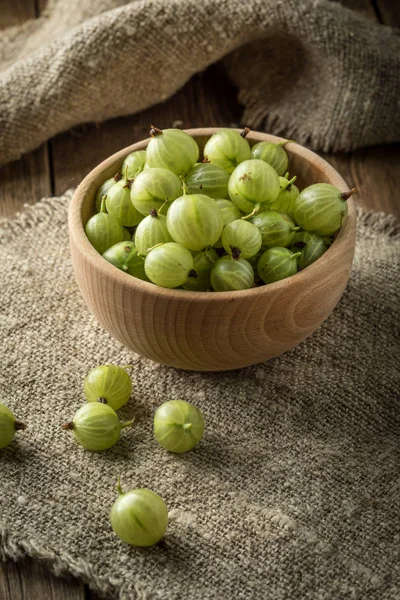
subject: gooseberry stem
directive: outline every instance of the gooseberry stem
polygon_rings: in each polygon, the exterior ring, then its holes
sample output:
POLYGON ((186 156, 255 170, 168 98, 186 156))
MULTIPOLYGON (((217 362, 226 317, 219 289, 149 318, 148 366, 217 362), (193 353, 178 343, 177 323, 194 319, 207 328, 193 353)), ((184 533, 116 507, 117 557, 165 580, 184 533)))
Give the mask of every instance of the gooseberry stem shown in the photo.
POLYGON ((74 425, 72 421, 64 423, 62 426, 61 426, 63 430, 72 430, 74 429, 74 425))
POLYGON ((183 425, 183 429, 185 430, 189 430, 192 426, 192 423, 186 423, 183 425))
POLYGON ((298 257, 299 255, 300 257, 302 253, 300 252, 296 252, 298 253, 295 253, 290 257, 292 260, 298 257))
POLYGON ((300 230, 301 228, 299 226, 295 226, 291 228, 291 231, 295 232, 300 230))
POLYGON ((106 206, 106 200, 107 196, 105 195, 103 196, 102 196, 100 209, 100 213, 107 213, 106 206))
POLYGON ((25 423, 19 421, 15 421, 14 426, 16 431, 21 430, 25 430, 27 427, 25 423))
POLYGON ((157 210, 158 214, 160 214, 163 208, 169 203, 168 199, 165 199, 164 203, 161 206, 158 210, 158 212, 157 210))
POLYGON ((210 252, 209 252, 211 247, 207 247, 204 251, 204 253, 207 259, 213 264, 215 263, 215 261, 210 254, 210 252))
POLYGON ((241 137, 246 138, 246 137, 250 131, 251 130, 247 127, 245 127, 240 133, 241 137))
MULTIPOLYGON (((152 247, 147 249, 147 253, 148 253, 154 249, 158 247, 163 245, 163 242, 161 242, 157 244, 152 247)), ((138 254, 140 255, 138 256, 144 256, 142 255, 138 254)))
POLYGON ((261 205, 260 203, 257 203, 251 213, 242 217, 241 218, 241 219, 246 220, 251 218, 256 215, 260 211, 261 205))
POLYGON ((356 188, 353 188, 346 192, 341 193, 341 198, 346 201, 357 191, 356 188))
POLYGON ((296 181, 297 177, 298 176, 294 176, 293 178, 286 183, 284 189, 286 189, 290 191, 291 185, 296 181))
POLYGON ((182 185, 183 195, 187 195, 188 193, 188 187, 182 175, 180 175, 180 177, 182 185))
POLYGON ((281 146, 283 146, 288 143, 296 143, 295 140, 294 140, 288 139, 290 140, 285 140, 276 144, 276 145, 281 146))
POLYGON ((117 486, 116 487, 118 495, 123 495, 124 492, 123 491, 121 485, 121 476, 122 475, 118 474, 117 482, 117 486))
POLYGON ((131 419, 131 420, 126 422, 122 422, 120 423, 121 427, 121 428, 125 428, 131 426, 135 420, 135 418, 131 419))
POLYGON ((153 125, 150 125, 150 132, 149 132, 151 137, 157 137, 157 136, 162 134, 163 132, 162 130, 158 128, 153 125))

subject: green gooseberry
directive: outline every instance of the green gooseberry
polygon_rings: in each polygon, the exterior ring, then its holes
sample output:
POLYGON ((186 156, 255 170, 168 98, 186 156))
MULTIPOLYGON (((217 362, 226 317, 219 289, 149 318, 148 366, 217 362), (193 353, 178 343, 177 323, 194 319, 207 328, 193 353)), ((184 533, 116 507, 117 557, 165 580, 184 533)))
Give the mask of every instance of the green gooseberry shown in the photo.
MULTIPOLYGON (((238 208, 231 200, 227 199, 216 199, 215 201, 221 211, 223 223, 223 227, 232 221, 233 221, 241 218, 242 214, 238 208)), ((214 245, 215 248, 221 248, 223 247, 221 238, 220 237, 214 245)))
POLYGON ((274 202, 270 206, 270 208, 287 214, 293 218, 294 205, 295 201, 299 194, 298 188, 294 184, 295 179, 296 181, 296 176, 289 180, 289 175, 290 174, 286 173, 285 177, 279 177, 280 185, 280 192, 278 196, 274 202))
POLYGON ((289 142, 286 140, 277 144, 270 142, 260 142, 254 145, 251 150, 251 158, 260 159, 271 165, 280 176, 283 176, 287 170, 289 162, 288 156, 282 146, 289 142))
POLYGON ((1 449, 9 445, 13 439, 16 432, 17 431, 26 429, 26 425, 21 422, 16 420, 13 414, 4 404, 0 403, 0 449, 1 449))
POLYGON ((186 283, 189 277, 196 277, 196 273, 194 270, 194 261, 191 252, 183 246, 174 242, 167 242, 169 243, 160 244, 151 249, 148 253, 145 260, 145 271, 147 276, 151 282, 162 287, 171 288, 179 287, 186 283))
POLYGON ((173 242, 173 240, 168 231, 166 217, 153 208, 149 215, 137 226, 134 239, 138 253, 142 256, 146 256, 151 248, 161 243, 173 242))
POLYGON ((194 261, 194 270, 196 273, 196 277, 190 277, 182 286, 184 289, 192 291, 209 291, 211 288, 210 275, 213 264, 220 258, 214 248, 208 248, 204 250, 192 253, 194 261))
POLYGON ((138 254, 138 251, 133 241, 124 241, 116 244, 104 252, 102 256, 109 262, 119 269, 124 271, 137 278, 143 280, 148 281, 144 268, 144 258, 138 254))
POLYGON ((356 191, 355 189, 341 193, 338 189, 331 185, 326 183, 320 183, 311 185, 303 190, 296 199, 294 205, 294 218, 298 225, 303 229, 321 236, 329 236, 336 232, 343 224, 347 217, 347 201, 352 194, 356 191))
POLYGON ((187 188, 189 194, 203 194, 215 199, 228 197, 228 184, 230 176, 229 173, 217 165, 208 162, 196 164, 185 177, 185 181, 187 188))
POLYGON ((159 542, 164 536, 168 525, 168 513, 167 508, 163 500, 159 495, 152 491, 144 488, 134 489, 127 492, 123 492, 120 483, 119 477, 117 486, 118 498, 114 503, 111 510, 110 519, 112 528, 116 535, 123 541, 133 546, 142 547, 152 546, 159 542))
POLYGON ((215 201, 221 211, 222 215, 223 225, 225 226, 230 222, 241 218, 241 213, 237 206, 229 199, 216 199, 215 201))
POLYGON ((86 224, 85 228, 85 232, 90 242, 97 252, 102 254, 109 248, 122 241, 131 240, 131 234, 125 227, 121 226, 117 219, 111 215, 106 213, 105 208, 105 195, 102 200, 100 213, 97 214, 91 217, 86 224))
POLYGON ((248 289, 254 286, 254 273, 253 268, 247 260, 243 258, 233 260, 231 256, 223 256, 213 265, 210 276, 211 285, 214 291, 234 291, 248 289))
POLYGON ((136 178, 138 174, 142 171, 146 162, 146 150, 140 151, 135 151, 129 154, 125 159, 121 168, 123 176, 128 180, 132 180, 136 178))
POLYGON ((215 201, 207 196, 200 194, 185 194, 174 201, 170 207, 167 214, 167 225, 169 233, 176 242, 191 250, 199 251, 213 245, 220 238, 223 228, 223 224, 221 212, 215 201))
POLYGON ((147 164, 152 168, 162 168, 167 169, 178 175, 184 176, 191 170, 198 160, 199 156, 199 149, 195 140, 186 132, 179 129, 168 129, 162 130, 157 128, 152 125, 150 131, 151 140, 149 142, 147 148, 147 164))
POLYGON ((246 127, 240 134, 236 129, 223 128, 212 135, 207 142, 204 148, 204 155, 205 159, 227 171, 228 173, 232 173, 239 164, 250 158, 250 147, 246 139, 245 139, 250 130, 246 127))
POLYGON ((251 223, 260 231, 262 238, 262 248, 285 247, 292 244, 296 233, 299 229, 287 214, 274 210, 266 210, 252 218, 251 223))
POLYGON ((131 200, 134 206, 141 215, 148 216, 153 209, 158 210, 166 203, 168 204, 172 202, 182 194, 182 183, 178 176, 174 173, 163 168, 152 168, 143 170, 132 183, 131 194, 131 200))
POLYGON ((254 282, 257 284, 261 282, 261 279, 258 274, 257 267, 259 259, 263 253, 265 249, 260 249, 258 253, 253 256, 246 259, 250 264, 252 266, 254 273, 254 282))
POLYGON ((280 191, 279 177, 273 167, 261 160, 257 159, 251 159, 243 162, 235 169, 231 176, 229 183, 229 194, 231 199, 242 212, 250 213, 249 218, 261 210, 267 208, 277 197, 280 191))
POLYGON ((108 364, 95 367, 89 372, 84 381, 84 393, 88 402, 100 402, 109 406, 115 411, 119 409, 128 402, 132 392, 132 382, 127 372, 122 367, 115 365, 108 364))
POLYGON ((264 251, 259 260, 257 267, 258 274, 261 280, 268 284, 284 279, 297 273, 297 257, 300 256, 301 252, 293 253, 289 249, 281 247, 275 247, 264 251))
POLYGON ((299 268, 303 269, 310 265, 322 256, 328 248, 323 237, 304 231, 296 234, 293 241, 292 251, 296 252, 300 251, 300 255, 297 260, 299 268))
POLYGON ((164 403, 157 408, 154 418, 154 434, 155 438, 162 447, 171 452, 178 453, 183 453, 190 450, 202 439, 204 431, 204 419, 200 410, 188 402, 181 400, 171 400, 164 403))
POLYGON ((106 195, 108 190, 114 185, 116 181, 114 177, 108 179, 101 185, 96 194, 95 200, 96 212, 100 212, 102 198, 106 195))
POLYGON ((143 216, 136 209, 131 200, 131 192, 132 180, 122 179, 108 189, 106 197, 106 208, 108 213, 116 218, 121 225, 128 227, 132 227, 138 224, 143 218, 143 216))
POLYGON ((258 228, 251 223, 241 219, 237 219, 229 223, 224 227, 222 235, 222 243, 226 252, 231 255, 234 260, 238 259, 239 257, 248 258, 257 254, 261 247, 262 243, 262 236, 258 228))
POLYGON ((329 248, 332 244, 334 240, 334 235, 332 236, 324 236, 323 238, 325 245, 329 248))
POLYGON ((116 413, 109 405, 98 402, 88 402, 81 407, 76 413, 72 421, 62 425, 63 430, 72 430, 78 443, 86 449, 95 452, 103 451, 109 449, 117 443, 122 429, 132 425, 133 420, 123 423, 120 422, 116 413))

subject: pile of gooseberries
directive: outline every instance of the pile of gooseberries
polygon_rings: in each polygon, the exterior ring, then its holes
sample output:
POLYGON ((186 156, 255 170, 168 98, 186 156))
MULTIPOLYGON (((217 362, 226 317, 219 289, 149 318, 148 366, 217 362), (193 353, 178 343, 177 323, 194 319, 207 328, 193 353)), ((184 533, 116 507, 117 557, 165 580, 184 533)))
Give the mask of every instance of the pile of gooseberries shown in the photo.
MULTIPOLYGON (((84 393, 87 401, 76 413, 72 421, 63 424, 62 429, 73 432, 76 441, 85 449, 94 452, 106 451, 118 442, 122 429, 130 426, 135 419, 121 423, 116 412, 128 402, 132 392, 132 381, 125 367, 109 364, 94 367, 84 379, 84 393)), ((166 531, 168 523, 168 512, 164 500, 152 490, 145 488, 137 488, 123 493, 118 476, 117 492, 118 496, 111 509, 110 519, 113 530, 120 539, 134 546, 152 546, 162 539, 166 531)), ((153 434, 160 446, 173 453, 182 454, 194 448, 202 439, 204 431, 204 419, 200 410, 189 402, 182 400, 169 400, 158 406, 153 419, 153 434)), ((16 420, 13 414, 5 405, 0 403, 0 451, 13 441, 16 431, 26 428, 25 424, 16 420)))
POLYGON ((328 183, 316 183, 300 191, 295 184, 296 176, 289 176, 289 157, 283 146, 288 142, 274 143, 262 141, 251 147, 246 137, 250 130, 220 129, 209 138, 202 154, 195 140, 184 131, 177 129, 161 130, 151 125, 148 149, 134 152, 126 157, 119 172, 100 186, 95 199, 97 213, 88 220, 85 230, 92 245, 111 264, 130 275, 162 287, 203 292, 242 290, 279 281, 308 267, 325 253, 347 217, 347 200, 355 190, 342 192, 328 183))
MULTIPOLYGON (((87 401, 76 413, 73 420, 62 425, 63 430, 72 431, 77 442, 87 450, 94 452, 99 452, 109 449, 118 442, 122 429, 131 425, 134 420, 120 422, 116 412, 128 402, 132 392, 132 382, 125 367, 108 364, 96 367, 89 372, 84 381, 84 393, 87 401)), ((112 508, 110 518, 113 531, 124 541, 135 546, 150 546, 155 544, 164 536, 168 523, 168 512, 163 499, 153 491, 146 488, 132 489, 124 494, 118 478, 117 492, 118 497, 112 508)), ((201 411, 193 405, 183 400, 170 400, 160 405, 156 410, 153 421, 153 433, 157 442, 168 451, 179 454, 191 450, 202 439, 204 431, 204 420, 201 411)), ((11 412, 0 404, 0 442, 4 428, 7 444, 11 441, 18 426, 11 412)))

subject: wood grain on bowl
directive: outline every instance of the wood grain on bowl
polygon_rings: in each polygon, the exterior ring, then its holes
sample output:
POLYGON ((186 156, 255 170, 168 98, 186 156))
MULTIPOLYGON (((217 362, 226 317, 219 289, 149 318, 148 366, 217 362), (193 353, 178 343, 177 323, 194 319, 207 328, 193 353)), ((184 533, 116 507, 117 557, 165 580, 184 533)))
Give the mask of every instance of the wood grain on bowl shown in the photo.
MULTIPOLYGON (((78 187, 71 202, 69 217, 70 246, 76 278, 81 292, 89 308, 105 329, 126 346, 141 355, 160 363, 188 370, 213 371, 237 369, 270 359, 292 348, 315 331, 333 310, 341 296, 349 278, 354 253, 356 218, 353 200, 348 201, 349 215, 333 244, 323 256, 309 267, 295 275, 282 281, 248 290, 231 292, 195 292, 165 289, 137 279, 117 269, 101 257, 93 248, 85 235, 84 226, 94 211, 95 192, 104 180, 115 174, 128 153, 146 148, 148 139, 124 149, 110 157, 93 170, 78 187)), ((284 146, 290 157, 290 173, 297 175, 300 188, 319 182, 329 183, 344 191, 349 189, 341 176, 325 161, 314 153, 297 144, 291 142, 284 146)), ((217 128, 187 130, 196 140, 202 150, 206 141, 217 128)), ((251 145, 259 141, 282 142, 282 138, 252 131, 247 138, 251 145)))

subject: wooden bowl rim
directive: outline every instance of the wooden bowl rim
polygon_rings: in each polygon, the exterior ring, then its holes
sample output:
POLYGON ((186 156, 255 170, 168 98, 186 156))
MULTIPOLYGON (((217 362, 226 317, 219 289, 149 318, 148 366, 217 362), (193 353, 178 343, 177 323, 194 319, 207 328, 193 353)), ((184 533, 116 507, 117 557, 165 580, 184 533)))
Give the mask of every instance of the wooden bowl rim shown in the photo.
MULTIPOLYGON (((126 156, 133 151, 145 149, 151 138, 147 138, 122 149, 107 158, 88 173, 77 188, 71 200, 68 219, 70 236, 74 242, 85 254, 90 263, 102 272, 104 276, 113 279, 125 287, 135 290, 141 289, 143 293, 180 301, 223 302, 258 296, 262 297, 270 291, 281 292, 295 284, 306 285, 314 281, 320 271, 324 271, 330 264, 340 259, 341 248, 354 238, 356 225, 356 212, 353 197, 348 200, 348 216, 336 239, 322 257, 305 269, 292 276, 277 282, 267 284, 244 290, 220 292, 200 292, 177 289, 164 288, 134 277, 120 270, 104 259, 94 248, 90 243, 85 233, 81 215, 82 203, 92 184, 100 174, 113 165, 121 164, 126 156)), ((324 171, 331 184, 344 191, 348 191, 349 187, 341 176, 328 162, 312 151, 292 141, 288 141, 286 145, 290 151, 324 171)), ((268 141, 276 143, 286 139, 257 131, 250 131, 246 138, 255 142, 268 141)), ((195 138, 211 136, 214 132, 227 128, 219 127, 196 128, 184 130, 190 135, 195 138)))

